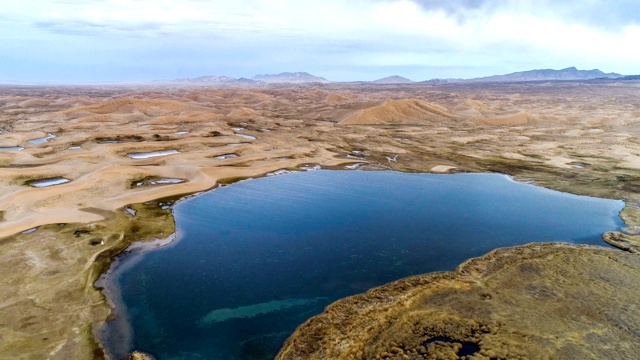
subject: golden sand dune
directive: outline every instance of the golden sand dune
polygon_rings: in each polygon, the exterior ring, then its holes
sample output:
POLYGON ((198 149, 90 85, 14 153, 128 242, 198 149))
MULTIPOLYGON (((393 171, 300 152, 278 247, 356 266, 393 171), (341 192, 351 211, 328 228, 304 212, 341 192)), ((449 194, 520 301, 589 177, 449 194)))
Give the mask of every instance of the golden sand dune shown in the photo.
POLYGON ((401 124, 431 124, 449 120, 452 116, 447 109, 441 106, 424 101, 415 99, 403 99, 399 100, 388 100, 377 106, 356 112, 343 119, 339 124, 346 125, 364 125, 401 124))
POLYGON ((457 116, 469 119, 480 125, 509 126, 513 126, 524 125, 533 119, 533 115, 528 112, 515 108, 514 110, 507 104, 501 103, 497 106, 493 106, 474 99, 466 99, 454 107, 453 111, 457 116))
POLYGON ((92 122, 103 123, 111 121, 113 118, 112 114, 99 114, 95 115, 94 114, 86 116, 79 118, 78 118, 77 122, 80 123, 90 123, 92 122))
POLYGON ((465 101, 466 103, 467 104, 474 109, 479 112, 487 111, 489 108, 489 106, 488 105, 483 103, 480 101, 472 99, 469 99, 465 101))
POLYGON ((330 93, 325 99, 326 102, 331 103, 336 103, 340 102, 345 101, 348 99, 340 94, 334 93, 330 93))
POLYGON ((522 113, 516 113, 518 114, 500 116, 479 118, 474 119, 478 124, 482 124, 502 126, 511 126, 524 125, 528 123, 532 119, 532 115, 528 113, 524 112, 522 113))
POLYGON ((216 94, 222 99, 224 99, 224 103, 233 104, 259 105, 263 103, 271 103, 277 100, 267 94, 257 92, 253 91, 221 91, 216 94))
POLYGON ((223 119, 223 115, 213 112, 186 112, 179 115, 175 115, 157 116, 145 121, 145 124, 151 125, 154 124, 172 124, 177 126, 184 123, 190 123, 194 122, 198 123, 209 122, 214 122, 223 119))
POLYGON ((258 112, 255 110, 246 107, 240 106, 241 107, 236 107, 231 110, 226 116, 227 118, 240 119, 240 120, 245 119, 249 119, 257 117, 255 116, 260 116, 258 112))
POLYGON ((464 100, 456 102, 454 108, 453 106, 453 111, 457 114, 473 118, 483 118, 487 116, 484 114, 491 113, 489 105, 473 99, 464 99, 464 100))
POLYGON ((305 100, 309 101, 316 102, 316 103, 321 102, 325 99, 326 99, 329 94, 326 90, 318 89, 310 89, 310 90, 303 92, 299 92, 297 95, 298 99, 296 100, 305 100))
POLYGON ((325 102, 330 103, 337 103, 347 101, 352 101, 358 98, 358 95, 351 92, 347 92, 343 91, 344 92, 333 92, 326 96, 325 101, 325 102))
POLYGON ((82 106, 77 108, 71 109, 65 112, 68 116, 84 113, 107 114, 129 114, 135 112, 157 115, 157 114, 173 112, 183 110, 187 108, 186 104, 172 101, 162 100, 143 100, 132 98, 120 98, 93 105, 82 106))
POLYGON ((20 103, 19 106, 22 107, 28 108, 29 107, 37 107, 50 105, 51 101, 47 99, 30 99, 20 103))

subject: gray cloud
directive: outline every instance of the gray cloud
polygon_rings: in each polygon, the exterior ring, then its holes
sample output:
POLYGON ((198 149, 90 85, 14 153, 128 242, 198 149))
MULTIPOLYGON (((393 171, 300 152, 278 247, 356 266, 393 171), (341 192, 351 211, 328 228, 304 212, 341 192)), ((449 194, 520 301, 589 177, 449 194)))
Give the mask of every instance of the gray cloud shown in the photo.
POLYGON ((618 0, 614 2, 610 1, 593 1, 586 3, 583 1, 572 1, 566 4, 559 5, 560 11, 566 16, 585 23, 603 28, 617 28, 633 24, 640 25, 640 3, 636 0, 618 0))
POLYGON ((636 0, 618 0, 614 2, 603 0, 593 0, 589 1, 581 0, 556 1, 552 0, 523 1, 482 0, 410 0, 427 11, 443 11, 460 21, 464 21, 471 16, 481 16, 488 17, 499 11, 549 15, 558 17, 570 23, 578 23, 601 28, 614 30, 633 24, 640 25, 640 3, 636 0))

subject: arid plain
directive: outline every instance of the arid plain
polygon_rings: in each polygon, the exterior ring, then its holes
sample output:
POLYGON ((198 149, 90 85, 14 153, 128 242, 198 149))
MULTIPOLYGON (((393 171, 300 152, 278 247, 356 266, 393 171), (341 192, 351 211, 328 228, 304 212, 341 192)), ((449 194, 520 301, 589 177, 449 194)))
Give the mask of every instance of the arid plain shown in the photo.
MULTIPOLYGON (((483 84, 432 84, 386 85, 344 84, 259 85, 218 88, 201 86, 53 87, 5 86, 0 89, 0 258, 0 359, 66 359, 103 358, 93 330, 109 317, 110 307, 93 283, 108 267, 112 257, 134 241, 169 237, 174 230, 170 206, 180 196, 207 190, 242 178, 257 177, 280 170, 300 171, 318 165, 324 168, 450 173, 457 172, 499 172, 546 187, 577 194, 625 200, 626 206, 621 215, 627 226, 627 234, 609 234, 606 239, 637 254, 634 235, 640 228, 640 81, 593 80, 584 81, 483 84), (63 178, 70 181, 56 186, 34 187, 36 180, 63 178)), ((624 261, 630 278, 616 283, 635 293, 624 293, 625 299, 640 296, 639 255, 592 255, 599 250, 580 250, 559 246, 556 254, 587 253, 597 259, 597 267, 606 273, 609 260, 618 278, 624 261)), ((635 306, 622 323, 640 338, 640 311, 635 306)), ((596 288, 590 296, 616 296, 611 287, 596 288)), ((571 280, 585 284, 582 276, 571 280)))

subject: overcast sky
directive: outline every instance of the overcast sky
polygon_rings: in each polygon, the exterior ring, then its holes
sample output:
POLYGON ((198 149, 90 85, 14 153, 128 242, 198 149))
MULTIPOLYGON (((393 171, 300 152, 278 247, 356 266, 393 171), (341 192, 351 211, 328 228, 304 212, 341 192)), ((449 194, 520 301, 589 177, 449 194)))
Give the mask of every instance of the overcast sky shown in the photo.
POLYGON ((306 71, 333 81, 370 80, 396 74, 416 80, 456 77, 468 78, 533 69, 575 67, 627 74, 640 74, 640 1, 559 0, 513 1, 481 0, 268 0, 5 0, 0 8, 0 81, 55 82, 88 82, 139 81, 217 75, 248 77, 258 74, 292 71, 306 71))

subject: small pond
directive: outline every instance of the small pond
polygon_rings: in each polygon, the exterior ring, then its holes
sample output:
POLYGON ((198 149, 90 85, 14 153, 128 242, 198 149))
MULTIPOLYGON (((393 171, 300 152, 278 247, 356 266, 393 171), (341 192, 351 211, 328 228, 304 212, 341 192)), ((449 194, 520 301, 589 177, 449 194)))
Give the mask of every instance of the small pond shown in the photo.
POLYGON ((132 186, 150 186, 159 185, 178 184, 183 183, 187 180, 183 179, 175 178, 165 178, 151 177, 149 178, 142 179, 134 182, 133 181, 132 186))
POLYGON ((146 159, 156 157, 171 155, 179 153, 179 151, 175 150, 162 150, 164 151, 142 152, 131 153, 127 154, 127 156, 133 159, 146 159))
POLYGON ((237 136, 243 137, 243 138, 252 140, 256 140, 257 138, 253 136, 244 134, 234 134, 237 136))
POLYGON ((28 185, 34 187, 38 188, 42 188, 51 186, 64 184, 70 182, 71 180, 61 177, 52 177, 54 178, 49 178, 45 179, 28 181, 28 185))
POLYGON ((27 141, 30 143, 33 144, 42 144, 47 142, 51 139, 56 138, 56 135, 54 134, 49 133, 46 137, 32 139, 27 141))
POLYGON ((230 154, 224 154, 214 157, 217 159, 222 160, 236 158, 240 157, 238 155, 233 153, 228 153, 230 154))

